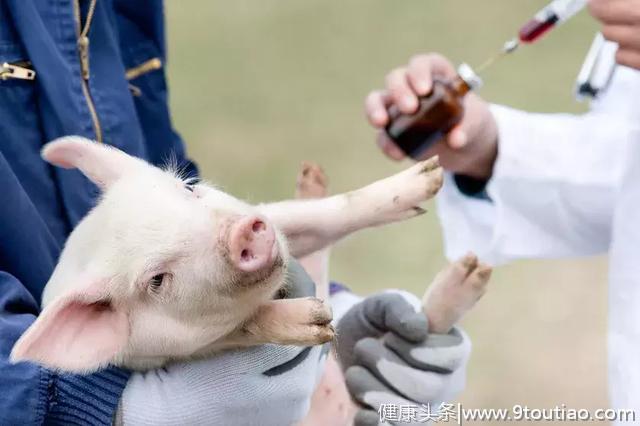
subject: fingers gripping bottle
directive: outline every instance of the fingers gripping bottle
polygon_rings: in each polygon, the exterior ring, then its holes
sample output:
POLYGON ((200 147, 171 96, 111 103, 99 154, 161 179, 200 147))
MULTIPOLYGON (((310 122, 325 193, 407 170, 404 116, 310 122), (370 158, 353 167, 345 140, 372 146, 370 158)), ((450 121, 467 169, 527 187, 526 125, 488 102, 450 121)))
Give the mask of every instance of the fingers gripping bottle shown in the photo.
POLYGON ((434 79, 432 91, 419 99, 419 109, 413 114, 402 114, 394 104, 389 109, 390 122, 386 128, 387 134, 407 156, 418 159, 429 148, 435 143, 440 140, 461 121, 464 113, 464 98, 467 93, 480 87, 483 82, 468 64, 462 64, 458 69, 458 74, 453 80, 434 79))

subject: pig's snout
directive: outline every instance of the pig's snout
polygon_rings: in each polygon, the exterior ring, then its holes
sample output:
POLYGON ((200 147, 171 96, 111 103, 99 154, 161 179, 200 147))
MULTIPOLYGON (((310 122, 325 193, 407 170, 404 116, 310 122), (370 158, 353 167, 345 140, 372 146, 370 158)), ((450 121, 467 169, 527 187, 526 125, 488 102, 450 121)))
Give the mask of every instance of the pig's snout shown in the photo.
POLYGON ((232 263, 240 270, 247 273, 258 271, 272 266, 277 258, 278 251, 275 232, 272 226, 263 219, 256 216, 244 217, 235 222, 231 227, 228 244, 232 263))

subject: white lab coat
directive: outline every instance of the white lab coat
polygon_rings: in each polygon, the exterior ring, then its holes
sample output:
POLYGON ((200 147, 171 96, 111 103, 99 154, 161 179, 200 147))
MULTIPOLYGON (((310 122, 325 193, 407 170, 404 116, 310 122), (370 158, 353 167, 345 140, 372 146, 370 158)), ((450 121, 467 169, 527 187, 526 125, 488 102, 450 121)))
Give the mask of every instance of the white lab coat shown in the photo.
POLYGON ((491 202, 465 196, 459 192, 451 176, 445 177, 445 185, 438 198, 438 210, 444 233, 447 257, 456 258, 472 249, 485 261, 496 264, 519 258, 564 257, 610 253, 609 320, 609 386, 612 408, 635 408, 640 422, 640 72, 618 66, 610 86, 587 114, 581 115, 527 113, 500 106, 492 106, 499 130, 499 147, 493 175, 487 187, 491 202))

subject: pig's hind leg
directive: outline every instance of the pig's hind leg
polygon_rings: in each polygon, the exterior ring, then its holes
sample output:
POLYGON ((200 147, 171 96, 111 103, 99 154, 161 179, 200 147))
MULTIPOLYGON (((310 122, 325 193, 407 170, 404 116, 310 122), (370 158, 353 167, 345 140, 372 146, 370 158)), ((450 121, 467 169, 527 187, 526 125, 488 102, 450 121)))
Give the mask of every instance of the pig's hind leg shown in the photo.
MULTIPOLYGON (((317 164, 309 162, 303 162, 301 170, 297 178, 295 195, 296 199, 315 199, 327 197, 328 192, 328 179, 322 168, 317 164)), ((330 247, 326 247, 299 259, 300 263, 315 283, 316 285, 316 296, 324 300, 328 300, 329 294, 328 272, 330 252, 330 247)))
POLYGON ((292 256, 301 257, 317 251, 356 231, 369 227, 378 226, 415 217, 426 211, 419 205, 433 197, 441 187, 443 180, 443 174, 436 158, 432 158, 390 177, 375 182, 358 190, 321 199, 305 200, 293 200, 259 206, 260 210, 287 236, 292 256))
POLYGON ((436 276, 423 297, 423 309, 428 318, 430 332, 441 334, 446 334, 476 303, 485 293, 493 269, 485 264, 479 262, 478 257, 470 253, 462 258, 450 264, 440 272, 436 276))

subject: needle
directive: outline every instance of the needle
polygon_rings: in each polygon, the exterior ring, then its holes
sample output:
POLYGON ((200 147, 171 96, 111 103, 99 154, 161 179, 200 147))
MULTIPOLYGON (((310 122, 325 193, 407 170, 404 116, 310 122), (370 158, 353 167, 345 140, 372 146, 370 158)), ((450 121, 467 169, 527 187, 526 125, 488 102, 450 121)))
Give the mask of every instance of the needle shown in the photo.
POLYGON ((480 73, 488 68, 499 59, 513 52, 518 48, 519 44, 519 39, 515 38, 506 42, 498 53, 489 58, 478 67, 476 68, 476 72, 480 73))

